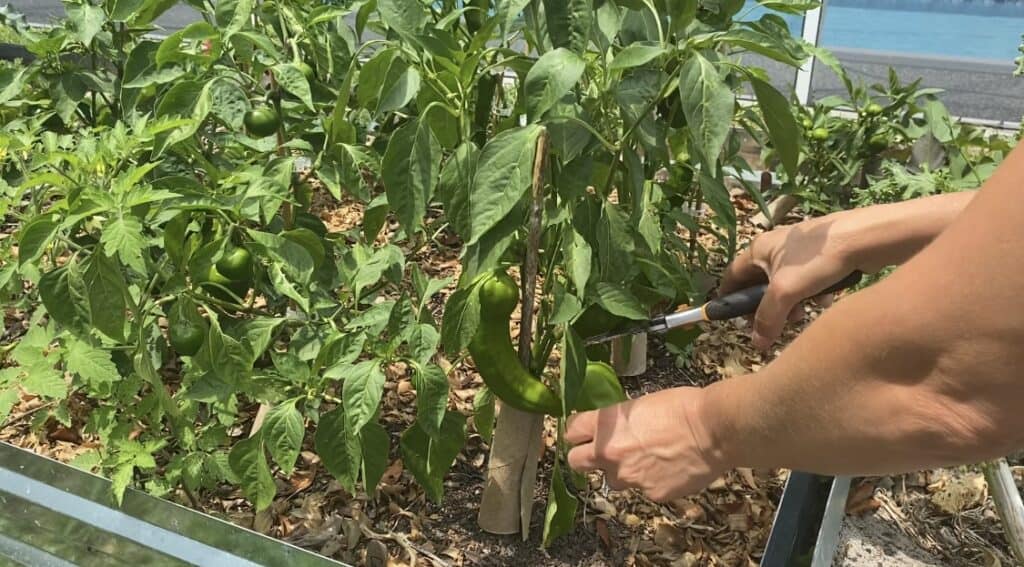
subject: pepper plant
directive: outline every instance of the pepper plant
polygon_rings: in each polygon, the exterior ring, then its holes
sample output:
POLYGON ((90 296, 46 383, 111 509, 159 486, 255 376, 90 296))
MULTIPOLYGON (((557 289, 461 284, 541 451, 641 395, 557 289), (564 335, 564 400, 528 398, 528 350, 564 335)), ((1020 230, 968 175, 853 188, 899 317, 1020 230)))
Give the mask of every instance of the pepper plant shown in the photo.
MULTIPOLYGON (((162 38, 146 35, 173 0, 66 1, 69 18, 48 30, 31 30, 3 12, 35 60, 0 68, 0 191, 4 213, 18 224, 16 239, 1 240, 0 290, 27 318, 5 332, 0 385, 0 418, 27 395, 45 402, 34 423, 76 425, 100 441, 79 463, 114 477, 117 495, 133 484, 163 495, 182 487, 188 495, 221 485, 238 485, 257 510, 270 506, 275 495, 274 475, 289 476, 306 441, 347 490, 374 493, 395 444, 377 417, 388 377, 408 373, 417 392, 417 414, 396 444, 406 466, 434 502, 443 498, 442 479, 466 440, 467 418, 448 406, 448 382, 436 356, 471 357, 493 390, 478 395, 476 428, 487 436, 494 393, 515 408, 523 379, 556 402, 536 409, 561 416, 623 398, 602 348, 583 349, 583 339, 700 296, 696 280, 710 254, 697 235, 712 234, 717 252, 730 256, 736 245, 736 217, 726 185, 726 168, 745 170, 737 124, 766 136, 788 174, 797 175, 802 132, 784 94, 741 56, 752 52, 796 67, 809 55, 777 13, 799 14, 816 3, 762 0, 768 14, 749 20, 739 0, 469 0, 367 0, 334 5, 305 0, 190 2, 202 19, 162 38), (506 324, 519 299, 509 274, 537 275, 536 311, 530 367, 516 367, 506 324), (331 233, 309 209, 314 185, 363 207, 363 222, 355 230, 331 233), (427 247, 443 247, 446 233, 459 241, 461 264, 457 282, 430 278, 413 260, 427 247), (457 285, 438 326, 430 300, 450 283, 457 285), (557 378, 543 372, 556 348, 562 361, 557 378), (758 106, 739 105, 738 93, 749 87, 758 106)), ((559 456, 544 535, 547 543, 571 527, 576 504, 559 456)))

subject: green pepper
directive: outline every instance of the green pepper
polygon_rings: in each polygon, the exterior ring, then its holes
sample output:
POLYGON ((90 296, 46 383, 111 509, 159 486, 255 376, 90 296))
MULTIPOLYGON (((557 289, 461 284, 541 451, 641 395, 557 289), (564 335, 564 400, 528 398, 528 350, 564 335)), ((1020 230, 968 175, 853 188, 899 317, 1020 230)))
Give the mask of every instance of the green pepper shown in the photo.
POLYGON ((468 347, 480 374, 488 388, 505 404, 526 412, 560 416, 563 412, 560 398, 543 382, 528 371, 521 362, 511 340, 508 324, 511 315, 519 299, 518 287, 508 274, 500 270, 488 275, 479 287, 480 319, 479 327, 468 347))
POLYGON ((246 112, 243 117, 243 122, 248 132, 254 136, 262 138, 276 133, 280 125, 280 118, 275 110, 268 106, 260 106, 246 112))
POLYGON ((628 399, 624 390, 613 368, 605 362, 588 361, 583 385, 572 407, 577 411, 588 411, 602 408, 622 402, 628 399))
POLYGON ((196 354, 204 343, 206 332, 202 327, 183 321, 169 327, 169 342, 176 352, 184 356, 192 356, 196 354))

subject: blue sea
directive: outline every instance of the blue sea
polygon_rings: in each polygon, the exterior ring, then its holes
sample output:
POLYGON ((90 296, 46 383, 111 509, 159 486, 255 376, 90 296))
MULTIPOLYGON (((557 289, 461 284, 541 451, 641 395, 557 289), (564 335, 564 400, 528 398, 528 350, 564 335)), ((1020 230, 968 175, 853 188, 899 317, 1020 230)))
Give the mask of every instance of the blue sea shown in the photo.
MULTIPOLYGON (((929 55, 1002 61, 1011 61, 1019 55, 1018 50, 1024 30, 1024 1, 968 0, 827 0, 820 44, 827 48, 847 48, 894 52, 915 55, 929 55)), ((802 17, 786 16, 794 34, 801 34, 802 17)), ((756 17, 763 11, 751 0, 749 17, 756 17)))

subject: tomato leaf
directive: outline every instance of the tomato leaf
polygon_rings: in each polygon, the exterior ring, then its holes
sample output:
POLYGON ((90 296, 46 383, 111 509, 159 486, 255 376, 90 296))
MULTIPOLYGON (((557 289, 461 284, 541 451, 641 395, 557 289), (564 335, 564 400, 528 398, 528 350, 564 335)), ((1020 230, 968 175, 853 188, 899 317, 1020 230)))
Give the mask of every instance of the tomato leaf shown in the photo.
POLYGON ((39 259, 56 236, 60 224, 50 215, 42 215, 34 218, 25 224, 19 232, 18 240, 19 248, 19 265, 23 266, 39 259))
POLYGON ((110 353, 95 347, 81 340, 71 339, 69 342, 66 357, 66 364, 69 371, 77 374, 91 389, 102 392, 121 378, 116 366, 112 361, 110 353))
POLYGON ((110 338, 120 341, 124 341, 125 315, 128 293, 122 273, 118 265, 102 252, 95 252, 90 258, 88 267, 84 275, 84 281, 88 296, 90 319, 95 328, 110 338))

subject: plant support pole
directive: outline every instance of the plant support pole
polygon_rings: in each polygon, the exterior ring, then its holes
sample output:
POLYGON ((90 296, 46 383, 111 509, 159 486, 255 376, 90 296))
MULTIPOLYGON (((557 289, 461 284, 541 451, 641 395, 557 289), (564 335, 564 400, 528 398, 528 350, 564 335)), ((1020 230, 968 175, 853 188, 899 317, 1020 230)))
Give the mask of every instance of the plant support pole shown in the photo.
POLYGON ((981 467, 999 517, 1003 526, 1005 537, 1013 553, 1015 560, 1020 564, 1024 564, 1024 503, 1014 481, 1013 476, 1006 459, 1002 458, 997 460, 982 463, 981 467))
MULTIPOLYGON (((542 453, 544 416, 520 411, 506 405, 500 405, 493 436, 487 479, 481 501, 477 524, 486 532, 505 535, 520 532, 524 541, 528 538, 538 460, 542 453)), ((533 171, 527 252, 521 275, 522 297, 519 336, 519 357, 526 368, 531 368, 531 346, 536 282, 538 273, 539 251, 542 225, 543 183, 548 144, 548 133, 543 129, 537 140, 533 171)))

